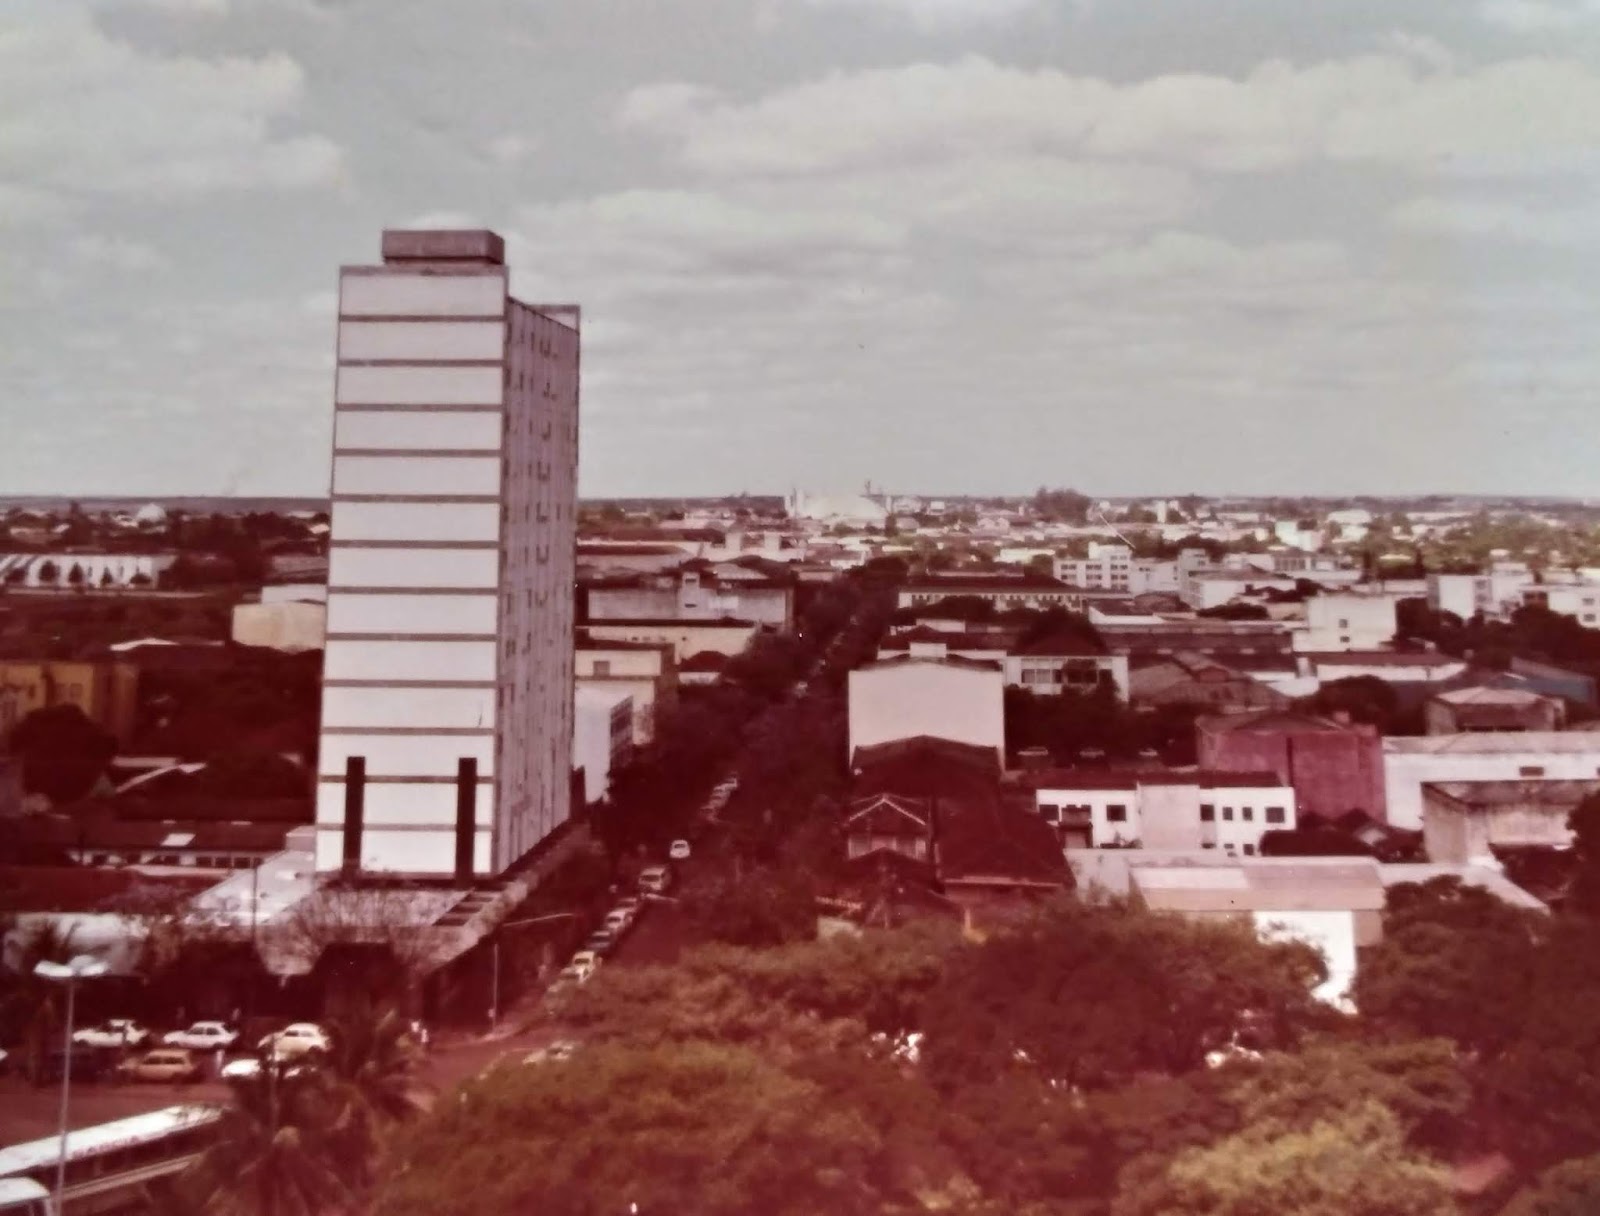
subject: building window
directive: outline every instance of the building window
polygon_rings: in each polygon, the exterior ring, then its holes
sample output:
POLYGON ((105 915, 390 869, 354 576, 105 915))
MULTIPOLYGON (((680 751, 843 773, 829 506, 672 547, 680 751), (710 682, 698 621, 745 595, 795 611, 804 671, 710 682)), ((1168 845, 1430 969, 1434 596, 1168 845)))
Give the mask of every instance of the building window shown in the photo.
POLYGON ((1533 778, 1542 777, 1546 774, 1544 766, 1530 765, 1519 766, 1519 776, 1525 778, 1533 778))
POLYGON ((1246 855, 1255 855, 1256 851, 1256 845, 1249 843, 1245 843, 1243 846, 1243 850, 1246 855))
POLYGON ((1280 807, 1268 807, 1265 812, 1266 818, 1266 822, 1270 824, 1282 824, 1286 822, 1285 809, 1280 807))
POLYGON ((1240 812, 1242 820, 1246 822, 1253 822, 1253 808, 1249 807, 1243 807, 1240 812))
POLYGON ((1108 822, 1125 822, 1127 818, 1127 809, 1126 805, 1120 804, 1109 804, 1106 809, 1108 822))
POLYGON ((1234 817, 1234 812, 1232 807, 1224 807, 1222 811, 1223 819, 1226 821, 1232 821, 1234 817))
POLYGON ((593 676, 598 677, 608 677, 611 673, 611 664, 609 660, 596 660, 593 664, 593 676))
POLYGON ((1216 817, 1215 812, 1215 806, 1211 804, 1202 804, 1199 809, 1199 813, 1201 822, 1214 822, 1216 817))

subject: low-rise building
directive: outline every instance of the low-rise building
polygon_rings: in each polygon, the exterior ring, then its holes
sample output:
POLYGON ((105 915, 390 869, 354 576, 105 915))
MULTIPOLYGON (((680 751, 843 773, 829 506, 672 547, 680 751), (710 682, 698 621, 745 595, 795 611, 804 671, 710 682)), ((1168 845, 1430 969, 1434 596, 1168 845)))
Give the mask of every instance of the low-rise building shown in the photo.
POLYGON ((1022 772, 1013 779, 1016 785, 1032 791, 1037 812, 1058 830, 1064 848, 1114 848, 1137 847, 1177 850, 1219 849, 1226 853, 1257 854, 1264 832, 1297 828, 1295 790, 1272 773, 1231 773, 1200 770, 1125 772, 1091 769, 1048 769, 1022 772))
POLYGON ((1516 689, 1480 686, 1441 692, 1429 697, 1424 706, 1424 718, 1427 735, 1439 735, 1486 731, 1503 732, 1554 731, 1564 727, 1566 716, 1564 703, 1558 699, 1516 689))
POLYGON ((1389 824, 1412 831, 1424 829, 1424 787, 1431 784, 1539 781, 1590 781, 1600 775, 1600 733, 1582 731, 1470 733, 1416 737, 1388 737, 1381 742, 1389 824))
POLYGON ((327 607, 324 601, 286 601, 236 604, 232 611, 231 640, 242 645, 262 647, 293 653, 324 648, 326 636, 327 607))
POLYGON ((632 752, 635 714, 631 697, 627 691, 616 687, 580 686, 574 690, 573 770, 582 774, 584 803, 591 806, 607 797, 612 774, 626 762, 632 752))
POLYGON ((1082 612, 1087 601, 1109 594, 1070 585, 1055 578, 1035 575, 1011 576, 948 575, 927 578, 906 583, 898 591, 898 608, 923 608, 953 598, 974 598, 988 601, 999 612, 1021 609, 1040 611, 1058 609, 1082 612))
POLYGON ((654 737, 656 720, 676 703, 679 671, 673 642, 634 642, 598 639, 585 630, 580 629, 574 651, 574 677, 576 688, 619 689, 631 698, 633 709, 632 741, 635 746, 647 745, 654 737))
POLYGON ((37 709, 70 704, 119 740, 126 740, 133 728, 137 707, 139 669, 135 663, 115 660, 30 660, 0 659, 0 738, 6 737, 21 719, 37 709))
POLYGON ((1230 621, 1182 614, 1118 612, 1102 606, 1090 606, 1087 615, 1109 651, 1137 659, 1193 652, 1224 661, 1240 660, 1253 661, 1271 659, 1291 653, 1291 629, 1285 622, 1268 620, 1230 621))
POLYGON ((1295 649, 1310 652, 1359 651, 1377 650, 1392 644, 1397 630, 1396 599, 1386 596, 1347 594, 1319 594, 1306 599, 1306 628, 1295 636, 1295 649))
POLYGON ((863 748, 925 736, 993 750, 998 763, 1003 763, 1005 740, 1002 671, 996 665, 957 659, 936 660, 906 657, 870 663, 848 673, 848 744, 852 758, 863 748))
POLYGON ((716 564, 694 559, 673 570, 586 585, 587 620, 592 624, 611 620, 658 619, 701 621, 728 618, 747 620, 780 631, 792 630, 794 622, 794 584, 786 573, 781 579, 763 571, 735 563, 716 564))
MULTIPOLYGON (((1054 564, 1054 576, 1065 583, 1090 589, 1111 590, 1131 595, 1159 592, 1177 593, 1180 588, 1180 561, 1135 557, 1131 546, 1123 543, 1091 541, 1086 558, 1057 557, 1054 564)), ((1204 559, 1204 550, 1188 551, 1191 555, 1197 553, 1204 559)))
POLYGON ((1202 706, 1213 713, 1234 713, 1263 709, 1286 708, 1291 699, 1248 671, 1198 653, 1181 652, 1146 660, 1132 667, 1128 676, 1129 702, 1136 706, 1187 704, 1202 706))
POLYGON ((1424 843, 1429 859, 1434 862, 1496 866, 1495 848, 1567 848, 1572 842, 1568 818, 1581 801, 1600 792, 1600 779, 1590 780, 1544 780, 1432 782, 1422 786, 1424 843))
POLYGON ((1355 678, 1372 678, 1395 684, 1425 684, 1445 682, 1459 678, 1467 671, 1469 665, 1466 660, 1432 651, 1345 650, 1328 652, 1303 652, 1296 655, 1297 669, 1302 676, 1309 676, 1322 683, 1355 678))
MULTIPOLYGON (((1272 772, 1294 789, 1299 816, 1315 815, 1332 821, 1354 809, 1382 822, 1385 818, 1385 742, 1373 726, 1350 721, 1347 716, 1328 717, 1296 711, 1266 710, 1247 714, 1203 717, 1196 721, 1197 755, 1201 768, 1237 772, 1272 772)), ((1418 828, 1418 822, 1398 826, 1418 828)))
POLYGON ((731 657, 742 653, 762 628, 754 621, 731 618, 689 621, 670 619, 617 619, 585 622, 583 629, 591 638, 601 642, 612 641, 664 644, 672 646, 675 660, 678 664, 702 652, 710 651, 731 657))
POLYGON ((1319 998, 1347 1008, 1360 950, 1381 941, 1385 888, 1376 861, 1345 858, 1255 859, 1219 866, 1137 862, 1129 868, 1133 899, 1152 910, 1175 912, 1194 919, 1243 922, 1252 926, 1262 937, 1305 942, 1322 952, 1329 977, 1315 992, 1319 998))
POLYGON ((1521 594, 1524 606, 1545 608, 1552 612, 1571 617, 1586 628, 1600 628, 1600 585, 1585 582, 1568 584, 1542 584, 1524 587, 1521 594))

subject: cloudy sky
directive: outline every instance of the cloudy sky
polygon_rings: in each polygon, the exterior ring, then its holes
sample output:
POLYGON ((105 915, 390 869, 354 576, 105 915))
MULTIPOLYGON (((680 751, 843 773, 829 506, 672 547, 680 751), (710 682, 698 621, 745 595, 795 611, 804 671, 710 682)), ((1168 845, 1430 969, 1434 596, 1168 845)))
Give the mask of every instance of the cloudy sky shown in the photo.
POLYGON ((519 296, 585 307, 582 491, 593 495, 856 489, 867 479, 899 491, 1002 492, 1065 484, 1102 492, 1600 492, 1600 0, 322 0, 6 0, 0 7, 0 493, 321 493, 327 488, 335 268, 374 259, 383 225, 483 223, 507 234, 519 296))

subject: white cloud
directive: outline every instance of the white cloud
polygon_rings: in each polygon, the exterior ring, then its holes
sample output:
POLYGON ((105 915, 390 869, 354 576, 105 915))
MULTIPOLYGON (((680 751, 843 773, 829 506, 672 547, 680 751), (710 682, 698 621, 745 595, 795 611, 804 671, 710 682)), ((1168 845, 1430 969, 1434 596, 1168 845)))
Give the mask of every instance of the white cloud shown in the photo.
POLYGON ((1540 34, 1570 30, 1600 19, 1600 0, 1484 0, 1481 9, 1485 21, 1519 34, 1540 34))
POLYGON ((157 270, 169 265, 167 259, 158 251, 147 244, 120 237, 90 233, 74 238, 70 248, 71 254, 78 261, 89 266, 99 266, 122 272, 135 273, 157 270))
POLYGON ((832 76, 744 103, 721 101, 672 85, 676 105, 664 106, 657 88, 626 97, 618 114, 624 122, 678 141, 687 164, 704 171, 727 174, 807 174, 1005 150, 1140 159, 1232 172, 1278 170, 1322 159, 1428 168, 1458 160, 1478 169, 1511 170, 1522 162, 1580 150, 1600 141, 1600 74, 1577 62, 1533 56, 1471 68, 1430 67, 1413 55, 1373 55, 1306 66, 1271 60, 1238 78, 1201 74, 1167 75, 1125 85, 1061 72, 1004 67, 981 57, 832 76))
POLYGON ((538 146, 538 140, 525 134, 513 132, 505 132, 486 141, 484 145, 484 151, 491 161, 504 168, 510 168, 524 161, 538 146))
POLYGON ((1515 201, 1461 197, 1422 196, 1407 200, 1390 213, 1390 222, 1399 229, 1418 234, 1472 241, 1494 240, 1527 245, 1600 250, 1600 219, 1590 207, 1564 207, 1548 205, 1529 205, 1515 201))
POLYGON ((881 10, 897 14, 909 20, 920 29, 932 32, 945 32, 973 26, 1005 23, 1026 10, 1038 7, 1040 0, 807 0, 814 6, 827 8, 881 10))
POLYGON ((104 33, 84 12, 62 5, 39 11, 38 18, 0 33, 0 188, 15 183, 64 201, 103 196, 170 198, 252 188, 296 189, 329 185, 341 174, 341 152, 333 142, 318 133, 285 131, 302 99, 305 78, 298 64, 282 53, 253 58, 166 57, 143 52, 104 33))

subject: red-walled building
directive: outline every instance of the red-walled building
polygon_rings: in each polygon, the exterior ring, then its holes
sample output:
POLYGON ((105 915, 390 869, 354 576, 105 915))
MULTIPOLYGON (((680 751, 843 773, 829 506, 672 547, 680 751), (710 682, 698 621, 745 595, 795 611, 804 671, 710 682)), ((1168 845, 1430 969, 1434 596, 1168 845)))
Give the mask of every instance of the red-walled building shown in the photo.
POLYGON ((1379 822, 1386 821, 1386 809, 1382 739, 1375 726, 1293 711, 1268 710, 1234 715, 1203 717, 1196 722, 1198 762, 1203 769, 1242 771, 1270 771, 1295 789, 1299 814, 1333 818, 1358 809, 1379 822))

